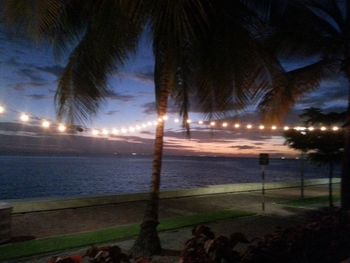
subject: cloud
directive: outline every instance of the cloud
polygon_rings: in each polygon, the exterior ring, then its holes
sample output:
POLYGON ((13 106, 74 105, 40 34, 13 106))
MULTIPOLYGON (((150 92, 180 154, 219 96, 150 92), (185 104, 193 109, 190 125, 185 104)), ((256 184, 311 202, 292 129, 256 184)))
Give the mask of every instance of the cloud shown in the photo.
POLYGON ((23 77, 27 78, 31 82, 39 83, 46 82, 46 80, 41 76, 40 75, 37 71, 31 68, 20 68, 19 70, 18 68, 17 74, 21 76, 19 77, 23 77))
POLYGON ((154 132, 148 131, 142 131, 139 133, 146 135, 154 135, 154 132))
POLYGON ((261 149, 261 147, 249 145, 236 145, 228 147, 231 148, 241 150, 248 150, 257 149, 261 149))
POLYGON ((150 102, 146 103, 141 106, 143 109, 143 113, 150 115, 152 115, 156 113, 156 103, 154 102, 150 102))
POLYGON ((25 96, 30 98, 34 100, 41 100, 49 98, 49 96, 42 94, 28 94, 30 95, 25 95, 25 96))
POLYGON ((124 79, 132 80, 138 82, 142 84, 149 85, 154 85, 154 75, 153 71, 149 71, 145 72, 120 72, 115 75, 118 77, 124 79))
POLYGON ((315 91, 310 93, 300 100, 296 105, 295 109, 302 109, 312 107, 317 107, 327 109, 329 105, 333 106, 335 104, 339 106, 342 104, 346 105, 348 93, 347 86, 347 80, 343 78, 335 79, 324 81, 320 84, 320 88, 315 91))
POLYGON ((64 69, 65 68, 59 65, 52 65, 54 66, 37 67, 35 68, 43 72, 52 74, 53 75, 58 78, 62 75, 64 69))
MULTIPOLYGON (((156 114, 156 103, 154 102, 149 102, 142 105, 141 104, 141 108, 143 108, 143 113, 148 115, 152 115, 156 114)), ((168 108, 167 110, 168 114, 179 113, 178 108, 171 99, 168 103, 168 108)))
POLYGON ((104 114, 110 116, 111 116, 119 112, 118 110, 111 110, 109 111, 108 111, 104 114))
POLYGON ((16 67, 20 65, 21 65, 16 59, 15 57, 12 57, 10 58, 5 61, 5 64, 8 66, 16 67))
POLYGON ((153 85, 154 83, 154 73, 152 72, 146 72, 148 73, 140 72, 135 72, 134 75, 134 79, 142 83, 147 84, 153 85))
POLYGON ((135 97, 136 96, 128 95, 124 95, 119 93, 112 90, 109 90, 106 96, 106 98, 113 100, 117 100, 121 101, 126 102, 133 100, 135 97))
POLYGON ((23 91, 34 87, 35 88, 39 88, 43 87, 47 85, 47 83, 41 82, 19 82, 21 83, 17 83, 10 86, 11 87, 15 90, 18 91, 23 91))

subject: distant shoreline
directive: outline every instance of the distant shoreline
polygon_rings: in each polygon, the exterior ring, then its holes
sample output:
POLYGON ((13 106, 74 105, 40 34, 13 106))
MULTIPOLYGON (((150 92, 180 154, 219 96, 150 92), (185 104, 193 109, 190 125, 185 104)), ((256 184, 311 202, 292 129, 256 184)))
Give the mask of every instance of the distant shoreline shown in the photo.
MULTIPOLYGON (((125 153, 121 154, 105 153, 103 154, 97 153, 55 153, 27 152, 18 153, 16 152, 0 152, 0 157, 7 156, 12 156, 16 157, 21 156, 44 157, 99 157, 103 158, 104 157, 143 157, 150 158, 154 155, 150 154, 137 153, 134 156, 133 153, 125 153)), ((236 155, 232 156, 222 155, 168 155, 164 154, 163 158, 182 158, 186 157, 195 158, 223 158, 227 159, 231 158, 240 159, 238 158, 245 159, 258 159, 258 152, 256 156, 240 156, 236 155)), ((272 155, 269 159, 282 159, 283 156, 287 160, 296 159, 299 155, 291 156, 284 155, 276 156, 272 155)))

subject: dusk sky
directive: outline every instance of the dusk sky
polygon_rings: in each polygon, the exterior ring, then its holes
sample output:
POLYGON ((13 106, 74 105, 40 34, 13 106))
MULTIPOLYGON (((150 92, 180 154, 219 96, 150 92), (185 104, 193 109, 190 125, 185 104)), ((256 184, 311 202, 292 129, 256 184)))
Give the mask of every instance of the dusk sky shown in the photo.
MULTIPOLYGON (((65 57, 60 60, 55 59, 51 50, 46 44, 34 45, 19 36, 8 36, 0 27, 0 104, 6 108, 5 114, 0 115, 0 153, 40 152, 65 153, 127 153, 151 154, 153 146, 154 126, 132 133, 107 139, 93 137, 90 132, 75 136, 59 134, 54 131, 45 131, 39 126, 38 119, 32 119, 29 123, 24 125, 20 123, 19 118, 20 113, 24 112, 34 117, 48 119, 55 122, 54 96, 58 78, 65 64, 65 57)), ((154 97, 153 68, 153 59, 150 39, 144 36, 141 41, 137 54, 131 57, 127 64, 119 71, 110 76, 109 82, 111 91, 103 107, 86 127, 92 128, 107 129, 127 127, 156 120, 154 97)), ((212 131, 204 126, 192 125, 191 139, 188 139, 180 125, 173 122, 174 118, 178 117, 170 106, 169 120, 166 126, 165 149, 165 154, 188 155, 213 155, 237 156, 256 155, 262 152, 266 152, 279 156, 297 153, 283 145, 284 141, 280 132, 267 131, 263 133, 252 131, 229 129, 212 131)), ((311 93, 296 105, 295 109, 286 120, 285 124, 292 125, 297 123, 297 114, 303 109, 309 107, 320 107, 326 111, 341 111, 345 109, 347 98, 347 87, 344 78, 340 77, 335 79, 324 81, 319 89, 311 93)), ((250 123, 259 125, 259 116, 253 107, 238 114, 238 118, 245 124, 250 123)), ((199 120, 204 118, 200 114, 192 112, 190 116, 191 120, 199 120)), ((290 69, 300 66, 288 61, 285 68, 290 69)))

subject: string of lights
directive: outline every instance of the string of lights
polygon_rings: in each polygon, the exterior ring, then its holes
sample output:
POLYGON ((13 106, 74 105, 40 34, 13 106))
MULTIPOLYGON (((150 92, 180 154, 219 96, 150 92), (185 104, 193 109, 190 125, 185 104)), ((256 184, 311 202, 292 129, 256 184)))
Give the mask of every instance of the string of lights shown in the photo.
MULTIPOLYGON (((166 115, 160 118, 128 126, 123 126, 120 128, 105 129, 107 128, 95 128, 66 125, 66 124, 48 120, 48 119, 35 116, 31 114, 22 112, 20 113, 18 118, 21 123, 28 123, 32 120, 36 120, 44 130, 52 130, 54 129, 61 133, 69 133, 73 131, 84 132, 89 133, 94 136, 106 137, 110 136, 127 135, 136 132, 141 131, 153 126, 157 126, 161 122, 167 122, 172 121, 175 123, 181 123, 177 117, 172 120, 166 115)), ((279 126, 275 125, 267 126, 261 124, 255 125, 250 123, 219 121, 205 121, 201 120, 195 121, 187 119, 187 124, 207 127, 213 129, 221 129, 226 130, 230 129, 235 130, 244 130, 248 131, 252 130, 257 131, 270 131, 274 132, 283 131, 287 131, 292 129, 303 132, 308 131, 310 132, 318 130, 323 132, 327 131, 331 131, 335 132, 340 130, 343 128, 336 126, 329 126, 331 127, 323 126, 318 127, 310 126, 306 127, 301 125, 295 126, 279 126)), ((0 104, 0 116, 6 114, 6 108, 0 104)), ((18 113, 17 109, 11 111, 18 113)))

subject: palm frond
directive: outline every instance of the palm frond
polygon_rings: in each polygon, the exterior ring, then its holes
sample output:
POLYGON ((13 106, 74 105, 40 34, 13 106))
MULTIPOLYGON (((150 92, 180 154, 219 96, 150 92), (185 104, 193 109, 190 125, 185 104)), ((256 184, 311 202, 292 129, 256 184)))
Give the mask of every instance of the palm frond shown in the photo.
POLYGON ((108 89, 107 84, 107 78, 109 73, 111 73, 124 63, 130 53, 136 48, 138 37, 143 28, 139 25, 130 24, 128 17, 120 9, 120 5, 111 6, 110 3, 100 4, 98 11, 94 9, 95 13, 90 22, 87 30, 83 38, 70 56, 68 64, 59 82, 56 98, 58 113, 59 117, 67 116, 70 121, 84 121, 91 115, 95 114, 101 102, 107 94, 108 89))
POLYGON ((254 104, 261 92, 266 91, 274 80, 273 75, 277 75, 277 71, 274 67, 275 61, 268 59, 268 53, 264 51, 262 47, 255 38, 256 32, 254 32, 254 23, 260 23, 262 22, 254 17, 250 20, 247 18, 251 15, 251 11, 247 10, 246 6, 242 6, 236 1, 226 1, 226 5, 217 4, 210 17, 210 23, 209 32, 206 36, 195 49, 197 50, 196 56, 192 59, 196 61, 198 66, 194 75, 195 79, 196 93, 196 97, 199 105, 204 113, 207 113, 209 118, 213 115, 230 114, 250 104, 254 104))
MULTIPOLYGON (((339 42, 342 38, 340 33, 335 24, 326 19, 313 10, 308 1, 296 1, 290 0, 284 13, 274 17, 274 21, 275 29, 268 39, 267 46, 273 51, 286 56, 295 56, 299 55, 303 57, 308 56, 320 55, 321 54, 326 56, 327 53, 332 53, 336 51, 333 47, 338 46, 338 52, 342 52, 339 49, 339 42)), ((332 16, 329 12, 328 15, 332 16)))
POLYGON ((271 89, 264 96, 262 100, 259 104, 259 108, 263 115, 265 121, 271 123, 269 122, 279 123, 283 117, 287 114, 299 99, 307 93, 317 88, 322 80, 328 78, 337 69, 339 65, 333 61, 325 60, 321 60, 314 63, 298 69, 286 72, 286 81, 283 85, 271 86, 271 89))

